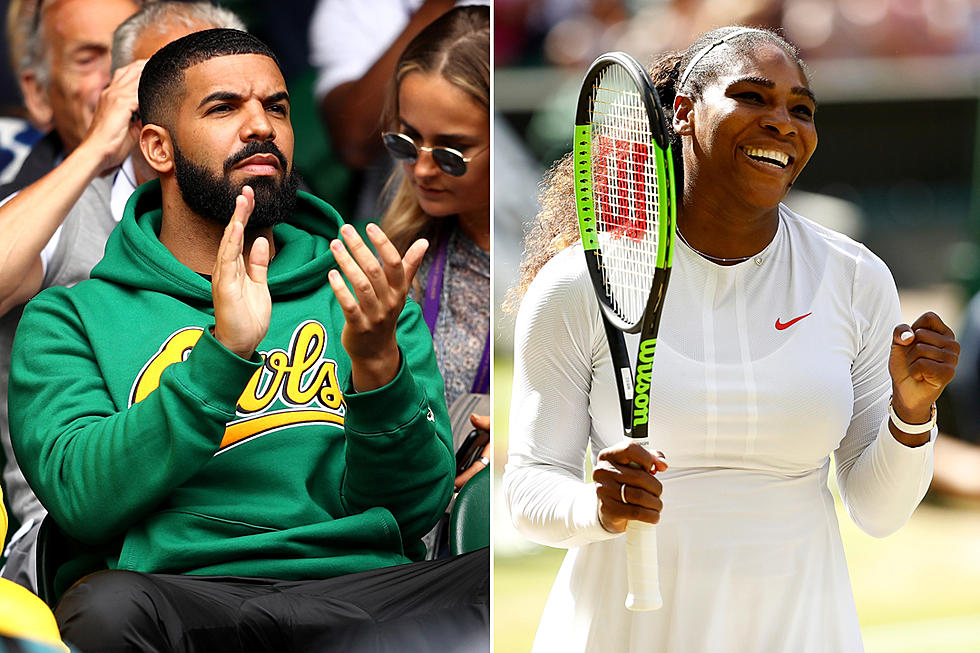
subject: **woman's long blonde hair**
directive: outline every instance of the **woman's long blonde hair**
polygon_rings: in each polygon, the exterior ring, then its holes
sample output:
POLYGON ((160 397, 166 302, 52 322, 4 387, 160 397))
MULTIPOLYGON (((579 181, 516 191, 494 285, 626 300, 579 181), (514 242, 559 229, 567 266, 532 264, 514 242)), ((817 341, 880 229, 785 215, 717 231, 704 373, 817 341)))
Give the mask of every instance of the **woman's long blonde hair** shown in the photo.
MULTIPOLYGON (((398 92, 402 79, 411 72, 438 74, 470 95, 489 113, 490 103, 490 15, 488 6, 465 6, 453 9, 429 25, 411 41, 397 62, 395 73, 389 85, 384 120, 387 129, 397 129, 399 117, 398 92)), ((387 206, 380 225, 401 253, 405 251, 418 235, 429 230, 434 219, 422 211, 414 191, 405 175, 403 166, 398 164, 386 183, 383 193, 387 206)))

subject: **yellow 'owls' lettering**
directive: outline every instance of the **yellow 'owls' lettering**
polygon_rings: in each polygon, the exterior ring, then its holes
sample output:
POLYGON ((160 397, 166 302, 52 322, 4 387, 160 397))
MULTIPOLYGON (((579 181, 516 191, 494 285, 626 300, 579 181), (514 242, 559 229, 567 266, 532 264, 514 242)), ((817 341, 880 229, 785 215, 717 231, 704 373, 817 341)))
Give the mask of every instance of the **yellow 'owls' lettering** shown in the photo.
MULTIPOLYGON (((273 350, 262 354, 263 366, 252 375, 238 401, 237 412, 242 417, 229 423, 222 442, 224 448, 285 427, 314 423, 343 426, 343 397, 338 380, 335 360, 323 359, 327 336, 323 325, 315 321, 307 321, 295 329, 288 350, 273 350), (285 410, 269 410, 277 398, 289 408, 285 410)), ((172 334, 143 368, 134 382, 130 397, 130 406, 142 400, 159 387, 161 377, 167 366, 185 360, 204 332, 200 327, 187 327, 172 334)))

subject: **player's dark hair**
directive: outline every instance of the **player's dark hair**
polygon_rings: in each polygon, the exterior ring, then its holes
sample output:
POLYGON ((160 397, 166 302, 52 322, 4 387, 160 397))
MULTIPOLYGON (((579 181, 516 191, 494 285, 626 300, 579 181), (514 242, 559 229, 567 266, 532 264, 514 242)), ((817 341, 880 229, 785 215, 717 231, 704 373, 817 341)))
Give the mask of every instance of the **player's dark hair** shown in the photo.
POLYGON ((655 59, 648 70, 658 94, 664 111, 673 155, 676 184, 678 189, 683 189, 683 154, 679 135, 675 133, 672 126, 674 101, 678 92, 698 100, 706 88, 720 76, 730 70, 733 62, 747 56, 762 44, 775 46, 784 52, 799 68, 809 83, 809 71, 797 48, 777 33, 767 28, 732 25, 719 28, 703 34, 685 50, 665 52, 655 59))
POLYGON ((279 65, 276 56, 266 44, 251 34, 239 30, 222 28, 206 30, 190 34, 174 41, 163 47, 149 59, 141 74, 138 92, 138 100, 142 121, 146 124, 156 124, 169 129, 172 112, 182 98, 184 89, 184 71, 190 67, 216 57, 249 54, 267 56, 279 65))

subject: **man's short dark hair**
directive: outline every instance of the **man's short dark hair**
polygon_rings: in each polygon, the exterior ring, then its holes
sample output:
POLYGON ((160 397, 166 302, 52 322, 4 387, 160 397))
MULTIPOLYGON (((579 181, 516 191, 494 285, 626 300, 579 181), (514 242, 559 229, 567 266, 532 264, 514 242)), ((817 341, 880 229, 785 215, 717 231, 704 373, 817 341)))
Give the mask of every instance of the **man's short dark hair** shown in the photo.
POLYGON ((256 54, 269 57, 279 66, 276 56, 266 44, 251 34, 239 30, 222 28, 205 30, 187 35, 164 46, 149 59, 142 72, 138 92, 138 100, 143 124, 157 124, 169 129, 171 115, 184 92, 184 71, 190 67, 216 57, 249 54, 256 54))

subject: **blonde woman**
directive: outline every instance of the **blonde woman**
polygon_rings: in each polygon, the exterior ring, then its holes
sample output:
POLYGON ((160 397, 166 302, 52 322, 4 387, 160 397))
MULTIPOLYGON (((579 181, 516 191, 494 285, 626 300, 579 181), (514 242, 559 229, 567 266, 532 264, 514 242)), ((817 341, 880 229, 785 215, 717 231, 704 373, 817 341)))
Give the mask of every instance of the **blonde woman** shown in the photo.
MULTIPOLYGON (((380 225, 402 253, 420 236, 431 242, 416 278, 413 296, 420 305, 433 336, 438 363, 445 380, 447 405, 473 394, 489 394, 490 146, 490 123, 489 7, 467 6, 449 11, 426 28, 408 45, 398 61, 389 94, 383 143, 399 164, 388 183, 389 200, 380 225)), ((457 488, 487 464, 488 443, 481 458, 457 478, 457 488)), ((475 428, 489 431, 489 415, 470 417, 475 428)))

